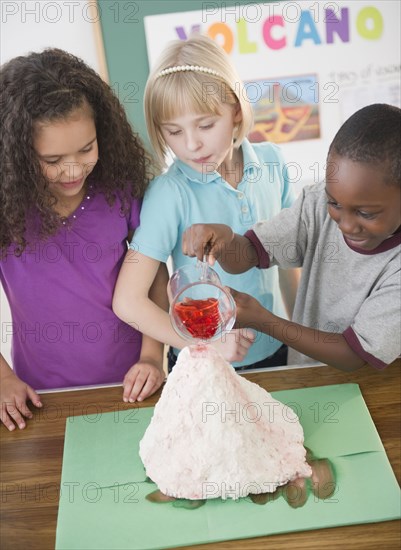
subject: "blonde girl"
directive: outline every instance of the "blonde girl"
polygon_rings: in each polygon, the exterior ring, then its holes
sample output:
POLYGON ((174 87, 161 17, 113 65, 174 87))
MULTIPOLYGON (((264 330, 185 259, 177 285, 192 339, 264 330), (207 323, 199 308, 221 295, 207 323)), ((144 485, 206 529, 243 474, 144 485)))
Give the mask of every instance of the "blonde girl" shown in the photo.
MULTIPOLYGON (((293 197, 279 149, 271 143, 253 145, 245 138, 253 124, 252 108, 239 77, 228 56, 221 47, 205 36, 197 35, 185 41, 176 41, 167 47, 149 77, 145 92, 145 110, 148 132, 153 148, 161 163, 165 163, 166 155, 173 154, 173 162, 166 172, 153 181, 145 196, 139 227, 135 233, 127 258, 121 269, 114 298, 114 310, 121 319, 138 324, 144 333, 168 343, 175 348, 170 352, 169 369, 173 367, 177 350, 185 344, 172 330, 168 316, 149 300, 148 292, 160 264, 171 256, 174 269, 193 261, 184 256, 181 249, 182 236, 185 228, 195 223, 214 221, 231 225, 244 232, 257 221, 271 217, 283 208, 291 205, 293 197)), ((236 347, 226 355, 239 368, 285 363, 285 348, 281 349, 281 343, 258 333, 254 337, 249 330, 245 335, 235 332, 224 342, 218 342, 218 346, 227 348, 230 339, 236 341, 236 347)), ((261 300, 265 306, 285 316, 284 304, 281 296, 278 270, 268 273, 255 269, 243 276, 234 278, 217 268, 224 284, 245 290, 261 300)), ((293 299, 295 277, 291 273, 283 280, 289 305, 293 299)))

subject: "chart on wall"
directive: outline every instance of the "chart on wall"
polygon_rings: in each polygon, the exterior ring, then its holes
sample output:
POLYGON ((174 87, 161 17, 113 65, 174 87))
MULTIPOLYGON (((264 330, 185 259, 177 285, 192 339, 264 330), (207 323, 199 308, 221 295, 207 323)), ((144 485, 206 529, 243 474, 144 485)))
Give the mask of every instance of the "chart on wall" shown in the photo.
POLYGON ((388 103, 400 107, 400 4, 398 0, 344 0, 330 2, 310 1, 255 2, 226 7, 224 3, 205 2, 202 10, 150 16, 144 18, 149 64, 151 68, 169 41, 186 38, 196 32, 208 35, 223 47, 232 59, 245 85, 244 92, 254 108, 255 124, 249 137, 252 142, 271 141, 282 146, 291 179, 296 189, 323 179, 325 162, 328 146, 341 124, 358 109, 371 103, 388 103))

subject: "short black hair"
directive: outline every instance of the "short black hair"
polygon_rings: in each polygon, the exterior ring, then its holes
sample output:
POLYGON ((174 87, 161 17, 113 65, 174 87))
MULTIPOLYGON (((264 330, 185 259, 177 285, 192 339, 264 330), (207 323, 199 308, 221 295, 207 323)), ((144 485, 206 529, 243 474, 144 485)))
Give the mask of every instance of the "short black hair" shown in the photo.
POLYGON ((357 111, 343 124, 335 136, 329 148, 328 156, 334 154, 358 162, 378 165, 383 168, 383 181, 388 184, 401 186, 401 109, 387 104, 372 104, 357 111))

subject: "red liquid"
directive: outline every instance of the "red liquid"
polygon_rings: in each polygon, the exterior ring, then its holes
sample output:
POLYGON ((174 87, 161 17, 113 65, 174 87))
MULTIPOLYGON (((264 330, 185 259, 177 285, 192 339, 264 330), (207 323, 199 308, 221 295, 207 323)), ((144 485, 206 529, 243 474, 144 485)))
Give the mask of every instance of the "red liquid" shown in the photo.
POLYGON ((198 299, 199 300, 187 299, 174 305, 174 311, 188 331, 193 337, 203 339, 210 339, 215 335, 220 323, 220 318, 218 304, 218 300, 215 298, 209 298, 204 300, 198 299))

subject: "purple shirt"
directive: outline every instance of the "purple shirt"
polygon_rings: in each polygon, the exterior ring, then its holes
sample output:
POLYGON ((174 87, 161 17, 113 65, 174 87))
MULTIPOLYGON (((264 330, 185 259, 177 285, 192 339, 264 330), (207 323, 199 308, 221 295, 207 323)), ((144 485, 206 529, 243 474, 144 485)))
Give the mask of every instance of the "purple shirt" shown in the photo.
MULTIPOLYGON (((132 200, 130 213, 122 214, 120 201, 116 200, 113 206, 109 206, 102 193, 94 194, 90 192, 56 235, 27 247, 20 257, 13 255, 11 246, 8 254, 0 263, 0 277, 10 304, 13 325, 12 358, 15 373, 35 389, 54 388, 94 384, 121 382, 126 372, 138 360, 141 346, 141 334, 117 318, 112 310, 112 298, 117 276, 127 249, 126 241, 129 231, 135 229, 139 224, 140 201, 132 200)), ((11 332, 3 326, 3 333, 11 332)))

